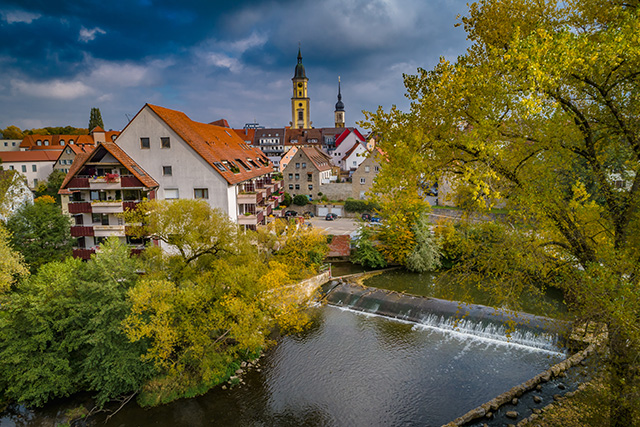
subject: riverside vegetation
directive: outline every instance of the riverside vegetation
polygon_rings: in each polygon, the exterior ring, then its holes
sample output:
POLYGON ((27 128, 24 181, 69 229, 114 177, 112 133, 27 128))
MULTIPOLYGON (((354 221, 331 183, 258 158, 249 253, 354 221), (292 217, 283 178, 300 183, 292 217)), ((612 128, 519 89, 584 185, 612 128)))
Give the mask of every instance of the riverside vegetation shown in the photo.
POLYGON ((130 257, 129 249, 115 238, 107 240, 87 263, 69 257, 40 265, 31 272, 21 245, 0 225, 0 391, 3 401, 39 407, 52 399, 83 391, 93 392, 98 408, 113 399, 136 394, 141 405, 155 405, 179 398, 203 393, 226 379, 237 361, 250 359, 270 344, 269 335, 274 327, 289 331, 301 330, 307 321, 295 288, 290 285, 317 272, 327 251, 326 239, 316 231, 279 221, 259 232, 242 231, 222 213, 209 207, 205 201, 178 200, 173 202, 145 201, 137 211, 127 213, 127 220, 145 224, 131 230, 166 242, 176 249, 170 253, 150 246, 141 257, 130 257))

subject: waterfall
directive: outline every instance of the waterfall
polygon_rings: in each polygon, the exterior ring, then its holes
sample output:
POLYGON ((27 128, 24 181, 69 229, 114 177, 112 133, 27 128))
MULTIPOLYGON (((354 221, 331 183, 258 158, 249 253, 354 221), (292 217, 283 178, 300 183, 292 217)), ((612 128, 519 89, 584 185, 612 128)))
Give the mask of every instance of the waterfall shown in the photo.
POLYGON ((518 312, 507 312, 484 306, 434 298, 420 297, 384 290, 345 283, 341 283, 331 289, 325 297, 328 303, 348 310, 393 318, 414 324, 414 328, 430 328, 484 340, 514 346, 521 346, 555 354, 560 352, 562 336, 568 325, 557 320, 518 312))

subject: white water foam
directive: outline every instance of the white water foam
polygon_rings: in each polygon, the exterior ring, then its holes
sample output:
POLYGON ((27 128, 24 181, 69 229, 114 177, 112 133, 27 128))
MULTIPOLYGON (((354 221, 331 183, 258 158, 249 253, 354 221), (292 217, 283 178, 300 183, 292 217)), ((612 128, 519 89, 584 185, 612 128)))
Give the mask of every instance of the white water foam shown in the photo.
POLYGON ((430 315, 418 322, 380 315, 375 313, 357 310, 349 307, 331 305, 342 310, 365 316, 389 319, 400 323, 413 325, 413 330, 428 329, 443 332, 461 338, 470 339, 503 346, 521 348, 536 352, 544 353, 559 357, 566 357, 566 353, 559 351, 557 344, 557 338, 556 334, 542 333, 538 334, 527 330, 510 329, 504 325, 486 324, 468 319, 453 319, 435 315, 430 315))

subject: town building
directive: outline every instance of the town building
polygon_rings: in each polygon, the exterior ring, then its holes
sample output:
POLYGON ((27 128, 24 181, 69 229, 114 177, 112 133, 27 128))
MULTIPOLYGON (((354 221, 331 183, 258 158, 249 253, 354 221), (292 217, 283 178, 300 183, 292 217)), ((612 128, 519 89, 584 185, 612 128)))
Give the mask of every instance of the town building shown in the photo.
POLYGON ((357 199, 366 199, 371 190, 380 168, 379 157, 381 154, 377 151, 375 151, 366 156, 352 175, 352 198, 357 199))
POLYGON ((75 159, 78 154, 91 152, 95 147, 94 145, 85 145, 83 144, 77 145, 67 145, 60 153, 53 167, 53 170, 59 170, 65 173, 68 173, 75 159))
POLYGON ((273 165, 259 149, 245 143, 232 129, 193 121, 184 113, 162 107, 146 104, 128 124, 118 137, 117 144, 158 183, 157 198, 164 200, 183 198, 192 199, 204 199, 214 208, 222 210, 235 222, 248 228, 255 229, 257 225, 264 224, 282 199, 279 193, 282 183, 272 178, 273 165))
POLYGON ((331 183, 331 166, 329 158, 323 153, 315 147, 300 147, 283 171, 283 179, 285 191, 294 196, 301 194, 308 196, 309 200, 314 200, 322 190, 322 185, 331 183))
POLYGON ((72 252, 76 258, 88 259, 99 249, 99 245, 108 237, 115 236, 125 243, 131 246, 133 254, 141 252, 147 242, 145 239, 136 239, 126 235, 126 225, 121 215, 125 210, 134 209, 142 200, 155 198, 159 184, 150 175, 114 142, 103 142, 90 152, 78 153, 60 189, 62 211, 72 217, 71 235, 78 240, 72 252))
POLYGON ((308 79, 306 75, 305 69, 302 63, 302 56, 299 48, 297 59, 297 62, 292 80, 293 86, 293 95, 291 99, 292 115, 292 120, 290 124, 292 129, 307 129, 311 128, 310 113, 310 99, 308 96, 308 79))
POLYGON ((346 128, 336 139, 335 144, 335 149, 330 153, 332 164, 341 168, 342 171, 347 172, 355 170, 364 159, 364 157, 368 151, 366 146, 365 139, 357 129, 350 129, 346 128))
POLYGON ((36 150, 32 151, 0 151, 0 160, 2 160, 2 167, 6 170, 15 170, 19 172, 26 178, 28 185, 32 190, 36 188, 40 182, 46 181, 53 170, 54 165, 60 153, 60 150, 36 150))

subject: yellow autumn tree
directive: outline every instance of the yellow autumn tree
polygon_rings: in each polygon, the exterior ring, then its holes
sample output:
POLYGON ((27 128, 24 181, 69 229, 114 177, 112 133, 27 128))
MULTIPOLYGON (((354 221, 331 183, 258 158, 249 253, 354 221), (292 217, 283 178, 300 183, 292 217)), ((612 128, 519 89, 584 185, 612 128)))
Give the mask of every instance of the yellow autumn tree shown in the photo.
MULTIPOLYGON (((640 350, 640 297, 640 112, 640 2, 609 0, 479 0, 469 6, 469 11, 460 21, 472 46, 453 62, 443 58, 432 70, 418 69, 417 74, 404 76, 407 95, 412 101, 409 113, 394 109, 365 114, 370 128, 381 136, 378 147, 388 155, 378 178, 382 181, 398 180, 402 186, 418 186, 422 180, 451 180, 455 191, 465 191, 465 208, 482 210, 499 200, 512 209, 520 228, 511 230, 508 239, 520 239, 524 244, 511 246, 515 251, 526 247, 536 255, 519 257, 490 244, 477 247, 487 253, 483 267, 487 278, 516 271, 531 271, 532 265, 556 277, 577 320, 593 320, 606 327, 609 339, 606 364, 610 397, 609 408, 611 425, 620 426, 640 423, 638 390, 640 383, 637 355, 640 350)), ((536 276, 520 276, 533 285, 536 276)))

